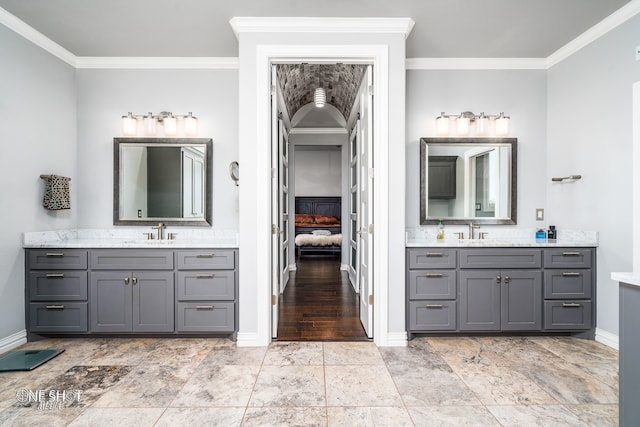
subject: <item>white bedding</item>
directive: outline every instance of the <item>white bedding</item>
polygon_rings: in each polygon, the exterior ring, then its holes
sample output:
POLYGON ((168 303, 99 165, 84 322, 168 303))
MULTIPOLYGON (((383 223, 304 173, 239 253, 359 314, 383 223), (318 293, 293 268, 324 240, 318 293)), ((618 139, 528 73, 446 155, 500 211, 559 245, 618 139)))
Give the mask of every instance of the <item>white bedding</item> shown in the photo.
POLYGON ((341 245, 342 241, 342 237, 341 234, 333 234, 328 236, 324 235, 304 234, 300 234, 295 237, 295 246, 322 246, 341 245))

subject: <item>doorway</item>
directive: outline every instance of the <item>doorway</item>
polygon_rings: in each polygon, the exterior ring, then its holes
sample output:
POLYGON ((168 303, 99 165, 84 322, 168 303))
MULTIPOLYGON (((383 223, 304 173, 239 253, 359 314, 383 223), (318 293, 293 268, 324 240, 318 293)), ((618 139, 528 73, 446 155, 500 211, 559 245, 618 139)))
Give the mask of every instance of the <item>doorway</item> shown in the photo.
POLYGON ((373 240, 371 236, 373 216, 372 165, 373 135, 372 66, 364 64, 300 63, 275 64, 271 67, 272 95, 272 250, 272 337, 284 340, 365 340, 373 336, 372 277, 373 240), (327 91, 327 105, 319 108, 310 97, 314 87, 324 87, 327 91), (337 219, 338 224, 323 222, 328 218, 337 219), (298 224, 298 216, 304 216, 305 224, 298 224), (308 218, 314 224, 306 228, 308 218), (323 172, 323 166, 333 172, 323 172))

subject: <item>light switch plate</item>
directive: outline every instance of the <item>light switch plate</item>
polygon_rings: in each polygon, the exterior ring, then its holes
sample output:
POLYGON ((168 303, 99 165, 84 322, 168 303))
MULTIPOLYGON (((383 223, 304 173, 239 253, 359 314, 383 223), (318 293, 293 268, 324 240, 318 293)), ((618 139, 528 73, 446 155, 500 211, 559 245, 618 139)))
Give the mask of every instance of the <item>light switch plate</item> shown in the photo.
POLYGON ((635 55, 636 61, 640 61, 640 45, 636 47, 636 53, 635 55))
POLYGON ((536 211, 536 221, 543 221, 544 219, 544 209, 542 208, 537 208, 536 211))

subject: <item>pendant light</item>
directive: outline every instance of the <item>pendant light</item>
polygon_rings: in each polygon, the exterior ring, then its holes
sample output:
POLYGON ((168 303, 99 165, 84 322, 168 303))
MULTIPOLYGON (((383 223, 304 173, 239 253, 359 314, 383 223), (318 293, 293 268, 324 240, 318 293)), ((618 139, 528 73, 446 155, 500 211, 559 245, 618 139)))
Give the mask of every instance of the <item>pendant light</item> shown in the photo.
POLYGON ((314 100, 315 106, 318 108, 323 108, 326 102, 326 94, 324 88, 322 87, 321 80, 321 74, 320 69, 321 65, 318 65, 318 86, 320 86, 316 88, 314 92, 314 100))

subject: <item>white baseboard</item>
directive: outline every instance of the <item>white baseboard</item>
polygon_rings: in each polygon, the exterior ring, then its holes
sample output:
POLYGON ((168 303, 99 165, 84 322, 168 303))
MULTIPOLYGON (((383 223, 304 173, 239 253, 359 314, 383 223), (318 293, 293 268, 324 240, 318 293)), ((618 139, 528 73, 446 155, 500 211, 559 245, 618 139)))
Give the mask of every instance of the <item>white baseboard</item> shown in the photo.
POLYGON ((596 341, 618 350, 619 350, 619 336, 609 332, 602 329, 596 328, 596 334, 595 339, 596 341))
POLYGON ((384 347, 406 347, 408 344, 408 336, 406 331, 404 332, 388 332, 387 337, 384 347))
POLYGON ((26 335, 26 330, 22 330, 7 337, 0 339, 0 354, 4 353, 18 347, 23 344, 27 342, 26 335))
POLYGON ((347 264, 341 264, 340 269, 342 271, 349 271, 349 265, 347 264))
POLYGON ((295 271, 297 270, 297 266, 296 263, 292 263, 294 264, 289 264, 289 271, 295 271))
POLYGON ((237 332, 237 339, 236 343, 237 347, 264 347, 268 346, 268 342, 263 342, 265 341, 260 339, 257 333, 247 333, 237 332))

